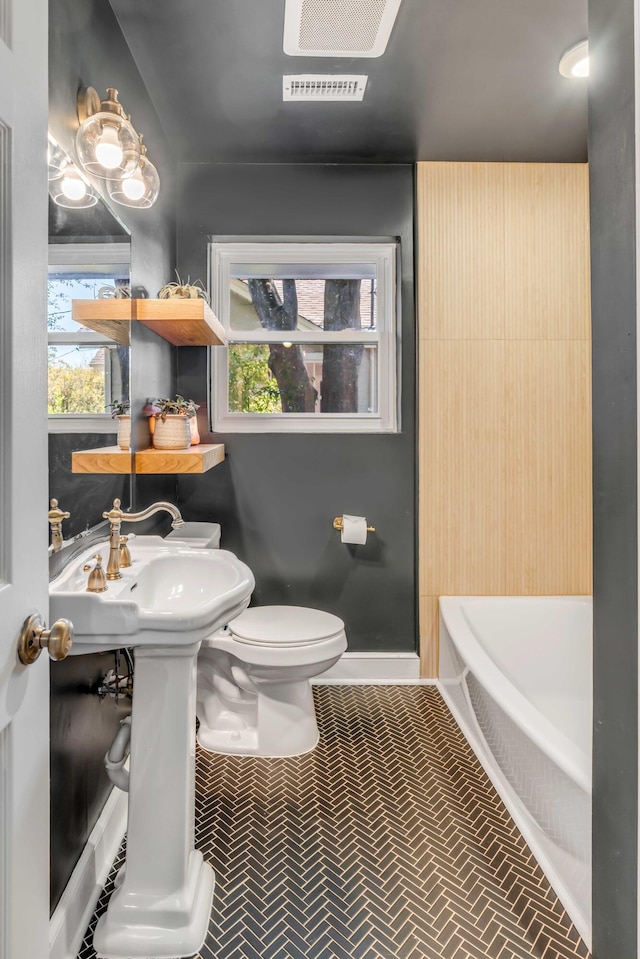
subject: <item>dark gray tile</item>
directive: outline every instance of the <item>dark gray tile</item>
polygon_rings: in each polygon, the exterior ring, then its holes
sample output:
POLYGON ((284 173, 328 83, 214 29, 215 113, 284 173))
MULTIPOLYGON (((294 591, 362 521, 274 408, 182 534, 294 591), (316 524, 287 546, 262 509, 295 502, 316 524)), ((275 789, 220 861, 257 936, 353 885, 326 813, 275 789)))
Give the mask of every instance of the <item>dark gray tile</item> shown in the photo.
MULTIPOLYGON (((292 759, 226 757, 198 751, 196 782, 196 833, 198 846, 216 870, 216 889, 207 941, 198 959, 470 959, 536 957, 540 959, 587 959, 589 954, 434 687, 339 687, 323 686, 314 689, 321 736, 319 747, 310 754, 292 759)), ((123 848, 97 909, 78 959, 95 959, 90 937, 112 891, 115 872, 125 859, 123 848)))

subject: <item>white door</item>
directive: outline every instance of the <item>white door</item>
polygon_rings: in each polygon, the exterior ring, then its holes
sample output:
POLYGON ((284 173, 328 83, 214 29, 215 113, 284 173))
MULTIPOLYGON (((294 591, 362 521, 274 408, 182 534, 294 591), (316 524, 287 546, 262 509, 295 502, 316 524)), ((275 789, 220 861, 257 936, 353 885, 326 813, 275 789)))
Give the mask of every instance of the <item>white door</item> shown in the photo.
POLYGON ((28 668, 17 662, 16 645, 22 622, 34 611, 48 617, 47 537, 46 332, 45 313, 47 222, 46 143, 47 113, 47 0, 0 0, 0 959, 46 959, 48 951, 49 883, 48 682, 48 657, 44 654, 28 668))

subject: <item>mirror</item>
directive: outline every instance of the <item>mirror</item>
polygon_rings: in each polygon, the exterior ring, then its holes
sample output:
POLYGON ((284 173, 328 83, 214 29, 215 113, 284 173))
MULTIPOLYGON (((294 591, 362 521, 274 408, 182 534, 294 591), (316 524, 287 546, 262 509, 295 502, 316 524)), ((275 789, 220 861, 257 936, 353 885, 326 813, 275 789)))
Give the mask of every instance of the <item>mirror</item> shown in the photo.
POLYGON ((130 348, 85 327, 72 319, 71 300, 122 297, 130 291, 131 234, 89 183, 78 176, 76 166, 49 136, 49 276, 47 302, 49 388, 48 393, 49 429, 49 495, 60 500, 60 507, 72 514, 63 524, 64 538, 68 539, 97 524, 116 496, 120 498, 126 510, 132 502, 130 465, 126 473, 84 474, 72 473, 72 451, 116 446, 118 421, 111 416, 113 404, 130 402, 130 348))

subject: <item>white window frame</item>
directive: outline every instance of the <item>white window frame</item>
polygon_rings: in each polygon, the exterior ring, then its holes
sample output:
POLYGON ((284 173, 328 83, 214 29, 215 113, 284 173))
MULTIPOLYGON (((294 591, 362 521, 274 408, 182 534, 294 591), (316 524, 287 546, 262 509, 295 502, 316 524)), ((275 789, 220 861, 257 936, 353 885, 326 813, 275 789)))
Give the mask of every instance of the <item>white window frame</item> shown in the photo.
MULTIPOLYGON (((302 239, 283 242, 260 241, 242 242, 209 242, 209 268, 211 303, 224 328, 229 343, 269 344, 280 342, 325 345, 333 343, 374 343, 377 347, 378 413, 230 413, 228 406, 228 348, 210 347, 212 430, 221 433, 321 433, 347 432, 356 433, 385 433, 398 431, 399 408, 397 364, 399 355, 399 304, 396 279, 399 244, 394 242, 315 242, 302 239), (254 264, 265 263, 264 278, 272 278, 272 264, 327 266, 327 277, 340 276, 339 267, 346 267, 346 274, 353 275, 348 265, 374 264, 376 279, 377 331, 329 331, 325 332, 256 330, 247 335, 231 329, 229 292, 232 275, 245 265, 254 264)), ((254 268, 250 275, 260 276, 254 268)))
MULTIPOLYGON (((80 273, 89 269, 97 275, 103 272, 111 274, 115 266, 130 269, 130 243, 54 243, 49 245, 48 252, 49 268, 54 267, 57 273, 80 273)), ((100 414, 92 413, 60 413, 48 415, 48 432, 53 433, 117 433, 117 425, 109 413, 100 414)), ((78 326, 79 333, 48 331, 48 345, 55 346, 73 345, 91 347, 98 349, 103 346, 114 346, 113 341, 96 332, 81 331, 78 326)))

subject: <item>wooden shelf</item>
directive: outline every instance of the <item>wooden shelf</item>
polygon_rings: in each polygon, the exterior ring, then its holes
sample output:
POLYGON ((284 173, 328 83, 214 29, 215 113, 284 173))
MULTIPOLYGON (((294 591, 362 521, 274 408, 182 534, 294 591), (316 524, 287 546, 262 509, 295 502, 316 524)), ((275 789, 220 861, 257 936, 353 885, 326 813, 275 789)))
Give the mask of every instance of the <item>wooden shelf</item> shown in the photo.
MULTIPOLYGON (((225 459, 225 449, 223 444, 202 444, 183 450, 165 450, 147 449, 135 453, 135 474, 201 474, 220 464, 225 459)), ((72 473, 96 474, 109 473, 131 473, 131 453, 115 446, 90 450, 72 452, 72 473)))
POLYGON ((131 452, 122 450, 117 446, 72 452, 72 473, 94 474, 99 473, 110 473, 127 474, 131 473, 131 452))
POLYGON ((225 457, 225 448, 223 444, 201 444, 184 450, 169 450, 149 449, 137 452, 135 456, 136 464, 136 474, 160 473, 165 474, 198 474, 206 472, 221 463, 225 457))
POLYGON ((226 339, 222 325, 204 299, 111 299, 100 300, 72 300, 72 319, 83 326, 107 336, 120 345, 130 345, 130 322, 139 322, 175 346, 225 345, 226 339))

